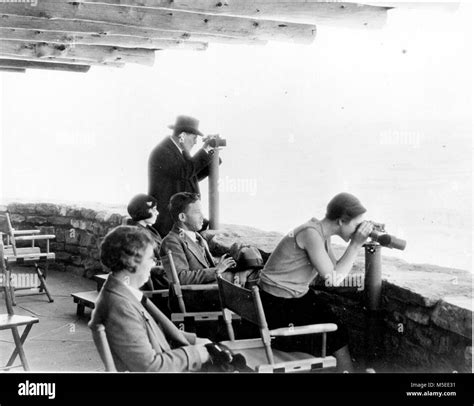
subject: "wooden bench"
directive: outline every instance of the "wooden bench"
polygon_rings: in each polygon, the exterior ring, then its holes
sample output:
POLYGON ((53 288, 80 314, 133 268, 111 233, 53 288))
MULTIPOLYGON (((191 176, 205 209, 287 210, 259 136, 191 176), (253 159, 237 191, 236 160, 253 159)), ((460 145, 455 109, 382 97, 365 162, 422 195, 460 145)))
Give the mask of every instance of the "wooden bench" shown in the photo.
MULTIPOLYGON (((97 284, 97 291, 80 292, 71 294, 75 303, 77 303, 77 316, 84 316, 85 307, 91 308, 91 310, 95 308, 95 303, 97 300, 100 291, 105 282, 110 274, 98 274, 93 277, 97 284)), ((151 298, 157 296, 164 299, 168 297, 169 293, 168 289, 162 289, 164 290, 144 291, 143 293, 146 297, 151 298)))
POLYGON ((92 278, 96 281, 97 285, 97 292, 101 292, 100 291, 103 285, 107 279, 109 275, 110 274, 97 274, 92 278))
MULTIPOLYGON (((169 290, 167 289, 159 289, 161 290, 143 291, 143 293, 146 297, 150 298, 156 295, 162 298, 167 298, 169 295, 169 290)), ((96 281, 97 285, 97 290, 99 293, 101 289, 110 274, 97 274, 92 278, 96 281)))
POLYGON ((91 308, 91 310, 95 308, 95 303, 98 297, 99 293, 100 292, 94 291, 74 293, 70 295, 73 297, 74 303, 77 303, 77 316, 84 316, 85 307, 91 308))

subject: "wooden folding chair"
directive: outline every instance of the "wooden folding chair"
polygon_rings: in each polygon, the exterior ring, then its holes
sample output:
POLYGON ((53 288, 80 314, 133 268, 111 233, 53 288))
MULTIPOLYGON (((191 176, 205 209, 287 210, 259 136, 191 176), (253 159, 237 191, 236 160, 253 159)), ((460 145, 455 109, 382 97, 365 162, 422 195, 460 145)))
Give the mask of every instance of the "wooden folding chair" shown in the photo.
MULTIPOLYGON (((4 259, 8 268, 12 266, 17 266, 21 267, 30 265, 34 266, 35 272, 38 277, 39 283, 38 287, 11 285, 11 290, 12 304, 16 306, 15 293, 16 290, 29 290, 26 292, 22 292, 21 296, 38 295, 46 294, 50 303, 54 301, 46 285, 46 279, 49 263, 55 261, 55 254, 50 251, 50 240, 55 238, 55 235, 45 234, 40 234, 40 230, 17 230, 13 228, 8 210, 0 210, 0 231, 2 242, 5 235, 6 241, 4 247, 4 259), (40 248, 34 244, 38 241, 46 241, 45 253, 40 248), (16 243, 22 243, 25 242, 31 242, 31 246, 25 247, 18 247, 16 243)), ((14 274, 19 277, 18 273, 14 274)))
POLYGON ((15 349, 4 367, 0 367, 0 370, 8 370, 12 368, 21 367, 26 371, 28 371, 29 367, 23 347, 23 345, 34 323, 39 323, 39 319, 35 317, 14 315, 12 299, 11 295, 12 289, 10 285, 11 279, 10 272, 6 266, 4 259, 4 248, 2 239, 0 239, 0 264, 2 281, 1 286, 6 302, 7 314, 0 314, 0 330, 11 329, 13 338, 15 345, 15 349), (21 365, 13 365, 18 355, 20 357, 21 365), (21 335, 21 337, 17 328, 24 325, 24 329, 21 335))
POLYGON ((230 341, 221 342, 235 352, 240 353, 246 358, 249 367, 258 372, 310 372, 333 369, 336 367, 336 359, 332 356, 326 356, 326 334, 337 330, 337 326, 332 323, 290 327, 269 330, 261 301, 258 287, 254 286, 249 290, 227 281, 220 276, 217 279, 223 315, 230 341), (299 336, 308 334, 322 334, 322 352, 321 357, 315 357, 310 354, 299 352, 284 352, 271 348, 271 338, 281 336, 299 336), (236 340, 232 324, 232 313, 236 313, 242 318, 258 326, 260 333, 260 338, 254 339, 236 340))
POLYGON ((107 340, 105 328, 104 324, 90 324, 89 326, 92 332, 93 340, 98 351, 102 361, 104 364, 106 372, 117 372, 117 370, 114 363, 112 354, 107 340))
POLYGON ((187 312, 183 294, 183 292, 202 292, 203 295, 207 292, 218 290, 217 284, 205 284, 185 285, 181 285, 173 258, 172 251, 169 249, 167 253, 170 264, 171 272, 171 277, 170 288, 172 293, 177 300, 180 313, 172 312, 171 315, 171 319, 174 323, 186 326, 186 322, 191 322, 193 323, 203 321, 216 321, 222 316, 222 312, 187 312))
MULTIPOLYGON (((221 311, 210 311, 188 312, 186 308, 185 301, 186 293, 198 293, 205 295, 209 292, 214 292, 218 291, 217 284, 203 284, 181 285, 179 280, 171 249, 167 253, 171 270, 170 297, 176 297, 180 312, 171 312, 170 320, 181 329, 186 331, 195 332, 199 325, 207 325, 210 327, 204 331, 208 332, 204 336, 213 339, 218 339, 219 335, 217 326, 223 322, 221 311)), ((235 320, 241 320, 235 313, 232 318, 235 320)))

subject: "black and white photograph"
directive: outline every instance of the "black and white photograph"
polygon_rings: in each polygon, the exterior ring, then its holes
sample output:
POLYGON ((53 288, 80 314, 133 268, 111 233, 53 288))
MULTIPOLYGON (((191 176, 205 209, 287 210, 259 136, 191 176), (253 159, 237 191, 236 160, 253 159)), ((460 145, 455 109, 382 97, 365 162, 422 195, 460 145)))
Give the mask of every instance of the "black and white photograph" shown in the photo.
POLYGON ((0 0, 0 406, 87 400, 118 401, 128 395, 139 401, 160 400, 159 393, 194 401, 207 390, 232 386, 237 398, 248 392, 282 399, 283 395, 335 400, 420 403, 473 404, 472 374, 473 240, 472 98, 473 3, 459 1, 209 0, 0 0))

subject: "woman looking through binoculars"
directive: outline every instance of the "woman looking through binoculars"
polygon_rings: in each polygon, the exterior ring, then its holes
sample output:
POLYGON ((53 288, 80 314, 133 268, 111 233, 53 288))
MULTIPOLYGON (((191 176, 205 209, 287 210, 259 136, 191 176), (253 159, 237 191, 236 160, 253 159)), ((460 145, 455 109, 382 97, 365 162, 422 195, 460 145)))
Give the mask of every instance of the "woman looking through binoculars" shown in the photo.
MULTIPOLYGON (((337 361, 338 370, 351 372, 353 368, 348 346, 348 338, 345 326, 319 298, 315 292, 308 287, 318 275, 324 279, 331 278, 333 285, 337 286, 349 274, 359 250, 366 241, 373 229, 372 223, 363 220, 366 210, 355 196, 347 193, 340 193, 329 202, 325 217, 321 220, 314 218, 294 229, 281 240, 271 255, 260 275, 259 286, 261 290, 261 297, 269 329, 292 326, 325 323, 336 323, 338 330, 328 334, 328 353, 334 355, 337 361), (343 255, 337 261, 331 248, 331 237, 336 235, 349 243, 343 255)), ((292 351, 298 350, 315 353, 313 349, 319 347, 314 345, 313 339, 308 336, 302 340, 274 343, 282 349, 292 351)))

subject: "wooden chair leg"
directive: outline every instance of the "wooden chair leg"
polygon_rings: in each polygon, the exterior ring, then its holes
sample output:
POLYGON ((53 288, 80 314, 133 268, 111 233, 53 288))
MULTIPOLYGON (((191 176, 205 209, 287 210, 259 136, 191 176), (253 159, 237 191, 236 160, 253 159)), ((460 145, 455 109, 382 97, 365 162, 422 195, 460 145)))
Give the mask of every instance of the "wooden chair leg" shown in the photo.
POLYGON ((234 329, 233 331, 232 321, 230 320, 225 319, 225 323, 227 332, 228 335, 230 340, 233 341, 235 340, 234 329))
POLYGON ((12 333, 16 348, 22 364, 25 371, 29 371, 29 366, 23 348, 22 344, 21 339, 18 332, 18 328, 16 326, 11 328, 12 329, 12 333))
POLYGON ((45 278, 39 266, 36 266, 36 271, 40 280, 40 284, 41 288, 40 291, 41 293, 41 289, 45 291, 44 292, 47 296, 49 300, 49 302, 54 302, 46 285, 46 283, 45 278))
MULTIPOLYGON (((3 290, 6 305, 8 314, 12 315, 14 314, 13 305, 13 299, 11 286, 3 286, 2 290, 3 290)), ((5 276, 5 278, 9 278, 9 272, 7 272, 5 276)))
MULTIPOLYGON (((30 324, 26 326, 20 338, 20 342, 23 347, 23 345, 33 325, 31 324, 30 324)), ((7 367, 11 366, 14 362, 19 353, 19 351, 17 347, 16 346, 11 356, 6 365, 6 367, 7 367)))
MULTIPOLYGON (((48 265, 48 263, 46 263, 43 268, 39 268, 42 269, 42 272, 44 280, 46 281, 47 277, 48 265)), ((39 292, 43 292, 44 290, 43 284, 40 284, 39 291, 39 292)), ((45 283, 44 284, 45 286, 45 283)))
POLYGON ((16 304, 15 290, 14 286, 10 286, 10 297, 12 306, 16 306, 17 302, 16 304))
POLYGON ((272 351, 271 347, 269 343, 264 343, 264 347, 267 358, 269 362, 269 364, 274 364, 273 352, 272 351))
POLYGON ((78 302, 77 306, 77 310, 76 314, 81 317, 84 316, 85 312, 85 305, 83 303, 79 302, 78 302))

